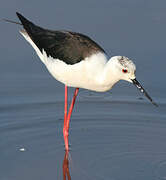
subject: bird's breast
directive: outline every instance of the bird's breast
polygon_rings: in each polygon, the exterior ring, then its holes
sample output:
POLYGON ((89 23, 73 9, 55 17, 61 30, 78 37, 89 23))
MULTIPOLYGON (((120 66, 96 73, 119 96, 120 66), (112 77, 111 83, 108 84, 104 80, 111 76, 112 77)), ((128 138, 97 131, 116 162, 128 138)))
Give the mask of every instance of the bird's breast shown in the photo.
POLYGON ((99 60, 94 58, 82 60, 82 61, 78 63, 73 65, 69 65, 60 60, 56 59, 51 59, 51 57, 49 57, 50 59, 51 60, 47 61, 46 66, 47 68, 54 78, 66 85, 71 87, 75 87, 87 89, 101 92, 109 90, 111 87, 105 84, 104 85, 104 81, 102 81, 102 77, 106 61, 101 59, 99 60))

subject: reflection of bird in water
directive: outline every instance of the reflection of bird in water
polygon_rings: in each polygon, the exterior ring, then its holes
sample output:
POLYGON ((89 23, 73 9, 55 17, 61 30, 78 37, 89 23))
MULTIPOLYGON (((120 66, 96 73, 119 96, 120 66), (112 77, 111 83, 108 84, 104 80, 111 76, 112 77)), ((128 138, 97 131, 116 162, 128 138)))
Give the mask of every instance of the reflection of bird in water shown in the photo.
POLYGON ((71 179, 69 168, 69 161, 68 157, 69 159, 68 151, 66 151, 64 156, 63 165, 63 180, 66 180, 66 176, 68 180, 72 180, 71 179))
POLYGON ((126 57, 122 56, 114 56, 109 60, 105 52, 98 44, 88 37, 82 34, 68 31, 54 31, 45 29, 37 26, 22 16, 21 14, 17 13, 17 15, 23 25, 24 29, 20 31, 24 37, 32 46, 53 77, 64 84, 65 84, 65 96, 64 125, 63 132, 65 144, 65 149, 69 151, 68 141, 69 127, 69 123, 72 112, 79 89, 82 88, 102 92, 109 90, 120 80, 124 80, 128 81, 133 84, 155 105, 155 103, 136 79, 135 75, 136 67, 132 61, 126 57), (68 87, 76 87, 74 94, 68 113, 67 102, 68 87))

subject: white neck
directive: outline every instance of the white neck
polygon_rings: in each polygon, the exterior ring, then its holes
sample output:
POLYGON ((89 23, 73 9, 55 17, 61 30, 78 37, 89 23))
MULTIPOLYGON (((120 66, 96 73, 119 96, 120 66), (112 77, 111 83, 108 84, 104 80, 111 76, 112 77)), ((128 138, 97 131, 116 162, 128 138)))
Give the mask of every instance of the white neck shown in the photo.
POLYGON ((116 71, 114 69, 114 62, 112 58, 112 60, 110 59, 105 65, 103 71, 100 76, 100 82, 104 85, 102 86, 107 86, 109 89, 113 88, 111 87, 120 80, 120 79, 119 75, 118 77, 116 71))

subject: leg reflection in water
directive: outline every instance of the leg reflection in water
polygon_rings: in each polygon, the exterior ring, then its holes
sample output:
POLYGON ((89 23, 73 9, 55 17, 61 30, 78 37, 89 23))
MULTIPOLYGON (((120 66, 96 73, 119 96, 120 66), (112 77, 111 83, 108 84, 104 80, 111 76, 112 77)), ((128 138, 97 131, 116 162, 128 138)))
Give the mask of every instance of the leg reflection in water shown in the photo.
POLYGON ((68 153, 70 152, 66 151, 64 156, 63 165, 63 180, 67 180, 71 180, 71 178, 69 170, 69 154, 68 153), (67 176, 67 179, 66 178, 67 176))

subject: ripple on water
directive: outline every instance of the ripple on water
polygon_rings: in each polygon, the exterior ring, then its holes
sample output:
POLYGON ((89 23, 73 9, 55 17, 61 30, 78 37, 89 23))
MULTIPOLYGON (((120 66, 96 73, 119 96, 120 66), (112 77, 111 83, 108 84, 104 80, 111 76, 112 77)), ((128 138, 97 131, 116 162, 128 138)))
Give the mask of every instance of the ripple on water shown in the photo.
MULTIPOLYGON (((79 175, 77 179, 99 179, 119 180, 124 179, 144 180, 158 178, 164 180, 165 176, 165 166, 166 155, 163 150, 166 149, 165 141, 166 133, 165 129, 166 125, 165 120, 165 111, 160 109, 160 113, 149 104, 137 99, 132 101, 131 98, 113 98, 111 93, 102 93, 88 92, 81 91, 76 107, 74 110, 71 122, 69 140, 71 144, 71 156, 74 163, 79 167, 79 171, 72 171, 71 175, 74 180, 75 173, 79 175), (82 172, 82 177, 79 176, 82 172)), ((20 168, 24 167, 26 173, 28 168, 22 164, 24 159, 29 163, 29 168, 33 163, 37 167, 42 163, 44 170, 39 168, 40 173, 48 170, 52 168, 52 174, 56 173, 50 164, 50 160, 54 166, 59 162, 58 167, 62 160, 59 155, 64 153, 64 146, 62 133, 63 119, 63 101, 45 101, 43 102, 34 102, 6 105, 1 111, 1 117, 3 114, 3 119, 0 126, 2 139, 0 144, 0 148, 3 155, 1 159, 4 163, 8 160, 6 167, 13 163, 13 165, 17 164, 15 171, 20 172, 20 168), (20 166, 17 165, 19 161, 20 166)), ((7 171, 7 168, 3 168, 3 172, 7 171)))
POLYGON ((164 161, 159 162, 156 166, 156 170, 155 171, 156 177, 162 180, 166 180, 166 160, 164 161))
POLYGON ((82 158, 78 157, 77 158, 76 162, 78 167, 80 166, 79 171, 81 174, 81 170, 88 173, 91 178, 95 177, 95 179, 105 179, 107 176, 110 179, 122 180, 120 179, 148 180, 146 179, 154 180, 158 178, 162 179, 165 175, 166 162, 161 164, 158 162, 165 162, 166 158, 166 152, 164 151, 166 148, 165 139, 166 135, 165 131, 166 123, 163 119, 156 119, 156 116, 150 115, 149 118, 143 115, 135 117, 127 116, 122 117, 117 114, 112 117, 107 115, 102 117, 99 116, 95 118, 85 119, 80 120, 78 119, 72 121, 72 125, 71 132, 70 136, 72 141, 72 152, 74 155, 78 153, 78 156, 81 154, 82 158), (82 162, 79 165, 78 162, 82 162))
POLYGON ((157 161, 160 160, 166 159, 166 154, 165 152, 157 153, 149 151, 144 151, 140 152, 128 152, 116 153, 112 153, 98 157, 96 157, 96 160, 92 162, 89 166, 91 168, 93 167, 94 171, 98 172, 98 176, 103 178, 104 180, 104 177, 110 177, 113 179, 135 179, 135 180, 139 179, 143 180, 148 179, 154 180, 153 179, 159 178, 164 180, 166 177, 166 164, 165 162, 161 164, 158 165, 157 161), (101 163, 103 168, 101 168, 101 163))

